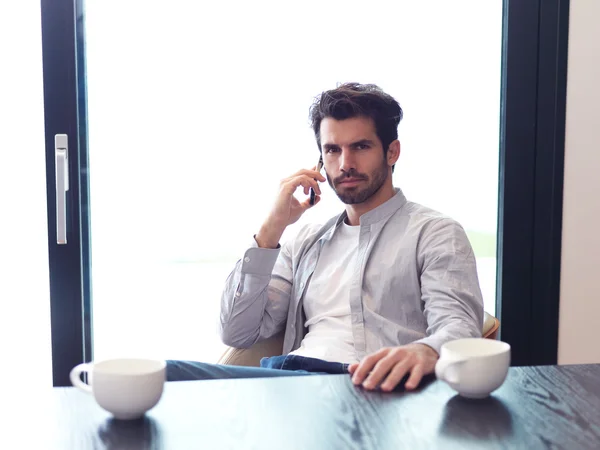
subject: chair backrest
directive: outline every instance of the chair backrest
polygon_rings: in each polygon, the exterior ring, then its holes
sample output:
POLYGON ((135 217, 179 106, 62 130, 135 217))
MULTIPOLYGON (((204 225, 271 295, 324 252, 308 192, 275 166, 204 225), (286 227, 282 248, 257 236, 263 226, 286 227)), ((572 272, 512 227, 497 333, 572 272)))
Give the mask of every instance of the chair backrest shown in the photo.
POLYGON ((500 321, 496 317, 489 315, 486 311, 484 325, 482 331, 482 337, 489 339, 497 339, 500 325, 500 321))

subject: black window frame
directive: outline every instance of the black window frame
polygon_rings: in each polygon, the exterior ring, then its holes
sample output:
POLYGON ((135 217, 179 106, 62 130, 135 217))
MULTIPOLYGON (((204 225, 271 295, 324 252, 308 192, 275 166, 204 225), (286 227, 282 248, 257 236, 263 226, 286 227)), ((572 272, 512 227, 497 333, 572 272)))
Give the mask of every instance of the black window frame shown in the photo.
POLYGON ((569 15, 569 0, 545 0, 521 2, 507 0, 504 9, 503 57, 501 120, 498 233, 497 314, 501 322, 500 339, 511 344, 512 366, 557 364, 560 290, 560 270, 562 239, 562 222, 567 65, 569 15))

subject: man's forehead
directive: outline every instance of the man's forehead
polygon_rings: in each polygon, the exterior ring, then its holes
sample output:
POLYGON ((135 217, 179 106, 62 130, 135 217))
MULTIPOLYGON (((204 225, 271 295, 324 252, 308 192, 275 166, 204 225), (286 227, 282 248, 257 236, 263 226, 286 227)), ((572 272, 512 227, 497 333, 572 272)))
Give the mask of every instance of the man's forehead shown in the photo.
POLYGON ((366 139, 371 140, 377 137, 374 123, 372 119, 363 117, 354 117, 349 119, 339 120, 331 118, 326 118, 321 121, 320 129, 321 141, 323 145, 328 144, 335 144, 337 145, 348 144, 366 139))

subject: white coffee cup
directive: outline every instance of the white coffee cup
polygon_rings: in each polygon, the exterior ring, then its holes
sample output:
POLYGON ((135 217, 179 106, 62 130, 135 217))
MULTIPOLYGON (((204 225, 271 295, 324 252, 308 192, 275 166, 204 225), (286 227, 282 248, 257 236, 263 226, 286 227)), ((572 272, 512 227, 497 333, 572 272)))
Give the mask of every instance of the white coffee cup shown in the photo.
POLYGON ((437 378, 446 382, 463 397, 472 398, 484 398, 488 396, 495 390, 500 387, 506 378, 510 364, 511 352, 510 345, 502 341, 480 338, 466 338, 448 342, 442 345, 439 359, 435 368, 437 378))
POLYGON ((93 395, 98 404, 113 415, 116 419, 129 420, 139 418, 158 403, 162 395, 166 374, 166 362, 162 360, 140 359, 112 359, 99 362, 80 364, 72 369, 69 376, 73 386, 93 395), (82 382, 79 375, 87 371, 89 384, 82 382))

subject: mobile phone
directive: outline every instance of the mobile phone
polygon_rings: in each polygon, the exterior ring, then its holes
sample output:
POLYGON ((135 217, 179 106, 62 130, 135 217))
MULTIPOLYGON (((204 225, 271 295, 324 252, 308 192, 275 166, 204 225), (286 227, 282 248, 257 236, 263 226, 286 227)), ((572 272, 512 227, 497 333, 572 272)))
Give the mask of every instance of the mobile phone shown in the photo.
MULTIPOLYGON (((315 204, 315 200, 316 194, 313 188, 311 188, 310 191, 310 204, 311 206, 315 204)), ((323 162, 322 155, 321 153, 317 166, 317 171, 320 172, 323 166, 323 162)))

